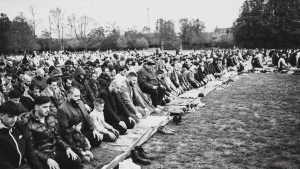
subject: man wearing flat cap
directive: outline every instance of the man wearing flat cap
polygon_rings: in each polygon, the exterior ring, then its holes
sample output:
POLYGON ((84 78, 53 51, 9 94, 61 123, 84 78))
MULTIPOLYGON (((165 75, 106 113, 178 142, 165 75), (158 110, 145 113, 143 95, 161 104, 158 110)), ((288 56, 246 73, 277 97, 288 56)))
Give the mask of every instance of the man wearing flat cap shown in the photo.
POLYGON ((155 75, 155 65, 156 65, 154 61, 149 59, 137 73, 138 75, 138 84, 143 92, 151 95, 151 98, 153 106, 156 107, 159 105, 161 105, 162 100, 165 95, 166 91, 165 88, 160 87, 160 84, 155 75))
POLYGON ((49 113, 50 111, 50 97, 46 96, 37 96, 34 101, 35 109, 25 117, 22 118, 24 124, 27 124, 27 132, 29 136, 33 141, 34 153, 45 168, 55 169, 59 168, 68 169, 77 169, 81 168, 81 161, 77 154, 73 151, 67 143, 63 141, 59 134, 58 129, 58 124, 57 120, 53 115, 49 113))

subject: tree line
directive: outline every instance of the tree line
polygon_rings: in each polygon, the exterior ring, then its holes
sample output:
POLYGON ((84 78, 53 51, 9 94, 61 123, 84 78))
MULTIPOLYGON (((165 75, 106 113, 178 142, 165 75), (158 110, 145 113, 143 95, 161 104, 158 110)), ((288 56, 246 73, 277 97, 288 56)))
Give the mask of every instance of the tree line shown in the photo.
POLYGON ((37 26, 39 25, 35 8, 31 6, 30 9, 31 17, 26 18, 23 13, 10 20, 6 14, 2 13, 0 15, 0 52, 13 52, 13 53, 38 50, 42 51, 59 50, 81 51, 84 50, 117 50, 157 48, 168 49, 180 49, 178 48, 191 49, 200 48, 209 42, 207 36, 203 33, 205 26, 204 22, 203 22, 198 19, 190 19, 186 18, 180 19, 180 32, 176 34, 173 20, 158 19, 155 26, 155 30, 151 31, 148 27, 145 27, 140 31, 134 28, 127 29, 123 34, 116 24, 112 23, 102 26, 96 26, 94 19, 86 15, 80 16, 73 14, 69 16, 64 16, 64 12, 59 8, 50 10, 49 14, 48 23, 49 27, 43 30, 39 38, 36 33, 37 26))
POLYGON ((240 14, 233 24, 232 31, 234 38, 234 42, 229 38, 225 36, 217 43, 212 41, 212 33, 203 32, 206 24, 197 18, 193 19, 183 18, 179 20, 180 28, 179 32, 175 32, 174 20, 158 19, 155 25, 155 31, 146 26, 141 30, 131 28, 123 33, 116 24, 112 23, 102 26, 97 26, 93 18, 85 15, 81 16, 74 14, 66 16, 60 8, 56 8, 49 11, 48 21, 48 27, 42 31, 41 35, 37 36, 36 30, 40 23, 38 19, 38 14, 33 6, 29 7, 30 16, 26 18, 22 12, 12 20, 5 14, 0 12, 0 53, 15 53, 34 50, 47 51, 67 50, 72 51, 103 50, 117 50, 157 48, 166 49, 199 49, 205 47, 212 47, 212 44, 222 47, 231 47, 235 45, 239 47, 254 48, 288 48, 300 46, 300 0, 245 0, 241 8, 240 14))
POLYGON ((285 48, 298 47, 299 49, 300 43, 300 0, 245 0, 242 6, 240 15, 233 25, 233 31, 236 44, 242 47, 253 48, 285 48))

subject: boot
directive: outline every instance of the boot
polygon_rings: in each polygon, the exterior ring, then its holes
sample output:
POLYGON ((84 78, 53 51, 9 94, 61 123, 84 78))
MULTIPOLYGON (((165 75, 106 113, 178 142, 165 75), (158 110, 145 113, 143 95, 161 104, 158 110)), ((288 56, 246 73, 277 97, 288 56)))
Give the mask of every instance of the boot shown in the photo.
POLYGON ((166 103, 170 103, 171 100, 169 98, 165 98, 165 101, 166 103))
POLYGON ((145 159, 147 159, 151 160, 155 159, 155 157, 150 155, 149 153, 145 152, 143 148, 139 146, 136 146, 135 149, 136 150, 138 151, 139 156, 145 159))
POLYGON ((136 150, 131 150, 131 156, 132 160, 134 163, 138 163, 144 165, 150 165, 151 163, 151 161, 147 159, 145 159, 139 156, 138 151, 136 150))
POLYGON ((182 117, 183 116, 174 116, 173 118, 173 122, 177 125, 179 125, 183 124, 182 117))

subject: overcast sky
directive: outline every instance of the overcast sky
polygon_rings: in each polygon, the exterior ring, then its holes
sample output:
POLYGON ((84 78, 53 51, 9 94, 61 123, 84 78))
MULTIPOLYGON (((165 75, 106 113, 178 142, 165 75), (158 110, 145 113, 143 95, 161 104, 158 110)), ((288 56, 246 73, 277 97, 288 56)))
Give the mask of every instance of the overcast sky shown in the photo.
POLYGON ((231 27, 234 20, 238 17, 240 9, 244 0, 0 0, 0 12, 7 14, 10 19, 12 19, 22 11, 26 17, 30 17, 29 8, 32 4, 35 7, 40 23, 37 28, 39 33, 43 29, 48 28, 48 15, 50 10, 59 7, 64 11, 66 17, 73 13, 79 16, 82 15, 92 16, 98 25, 105 26, 106 24, 115 22, 123 31, 134 26, 139 30, 148 25, 148 21, 147 8, 149 8, 149 16, 151 30, 154 30, 155 26, 155 21, 159 18, 175 20, 176 31, 179 31, 179 27, 178 20, 181 18, 198 18, 205 23, 206 28, 205 31, 212 31, 216 27, 231 27))

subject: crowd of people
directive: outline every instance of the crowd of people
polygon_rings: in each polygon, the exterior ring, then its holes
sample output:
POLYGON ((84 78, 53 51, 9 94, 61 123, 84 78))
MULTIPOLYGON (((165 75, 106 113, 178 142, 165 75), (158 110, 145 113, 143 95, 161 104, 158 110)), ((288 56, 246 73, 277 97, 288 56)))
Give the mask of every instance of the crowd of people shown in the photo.
POLYGON ((47 52, 28 54, 17 56, 1 56, 0 67, 0 99, 0 168, 10 169, 19 168, 30 168, 35 169, 48 168, 52 169, 65 168, 75 169, 82 167, 82 163, 92 161, 94 156, 90 149, 100 146, 102 142, 111 142, 115 141, 129 130, 135 127, 139 120, 145 118, 154 112, 160 112, 162 108, 176 97, 186 91, 206 85, 210 81, 220 77, 228 71, 244 72, 245 61, 251 61, 253 68, 261 68, 269 61, 271 66, 276 66, 280 69, 290 68, 290 66, 299 67, 300 61, 300 51, 296 50, 216 49, 204 50, 181 52, 152 50, 146 51, 100 52, 47 52))

